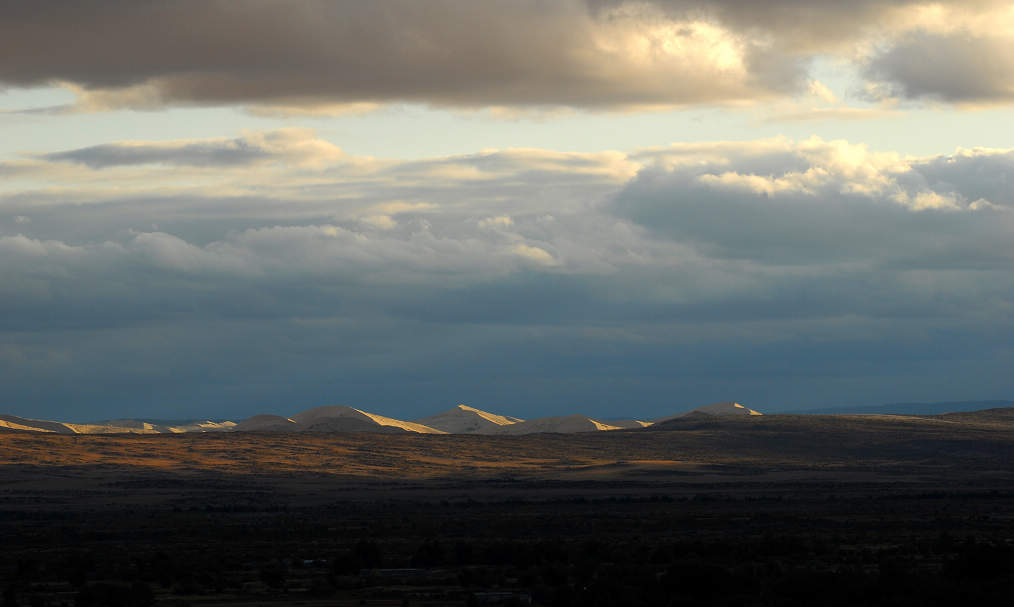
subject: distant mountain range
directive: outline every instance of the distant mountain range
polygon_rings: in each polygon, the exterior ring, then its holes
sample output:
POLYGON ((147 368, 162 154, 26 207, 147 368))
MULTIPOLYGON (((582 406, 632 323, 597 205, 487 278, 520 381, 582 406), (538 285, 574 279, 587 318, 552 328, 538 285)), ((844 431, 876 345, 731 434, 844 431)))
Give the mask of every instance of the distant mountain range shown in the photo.
MULTIPOLYGON (((763 413, 731 401, 706 405, 687 411, 650 420, 626 419, 597 419, 581 414, 524 419, 488 412, 462 404, 437 414, 410 421, 396 419, 345 406, 327 406, 313 408, 288 417, 271 414, 259 414, 241 421, 116 419, 84 424, 32 419, 9 415, 0 415, 0 430, 70 434, 101 434, 124 433, 144 434, 210 432, 352 432, 442 434, 520 435, 542 433, 571 433, 638 429, 684 418, 723 416, 752 417, 763 413)), ((873 414, 924 415, 990 409, 1014 406, 1014 401, 964 401, 943 403, 904 403, 867 407, 820 409, 792 412, 792 414, 873 414)))

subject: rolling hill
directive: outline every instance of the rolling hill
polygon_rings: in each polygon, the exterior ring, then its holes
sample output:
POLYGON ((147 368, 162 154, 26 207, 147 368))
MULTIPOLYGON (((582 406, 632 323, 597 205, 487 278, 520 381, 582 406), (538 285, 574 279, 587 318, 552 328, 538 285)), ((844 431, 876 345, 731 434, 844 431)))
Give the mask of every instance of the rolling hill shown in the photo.
POLYGON ((575 414, 567 416, 555 416, 538 418, 504 426, 483 433, 488 434, 498 434, 517 435, 543 433, 554 433, 565 434, 612 430, 618 430, 622 427, 607 424, 580 414, 575 414))
POLYGON ((347 406, 326 406, 309 409, 291 417, 295 425, 294 430, 311 431, 367 431, 374 430, 383 432, 398 431, 414 432, 424 434, 442 434, 446 432, 421 424, 399 420, 367 412, 347 406))
POLYGON ((194 420, 184 420, 169 422, 156 422, 147 420, 121 419, 108 420, 89 423, 77 423, 30 419, 9 415, 0 415, 0 428, 22 431, 68 434, 149 434, 227 431, 234 429, 236 423, 229 421, 194 420))
POLYGON ((700 415, 709 416, 743 416, 747 417, 764 415, 758 411, 746 407, 738 403, 730 401, 725 401, 702 406, 674 415, 658 418, 652 421, 656 424, 683 417, 700 415))
POLYGON ((448 433, 481 433, 498 430, 503 427, 523 422, 523 419, 486 412, 463 404, 460 404, 453 408, 435 415, 418 419, 414 422, 428 427, 435 428, 448 433))
POLYGON ((1008 400, 972 401, 918 402, 895 403, 882 405, 820 408, 786 412, 796 414, 839 415, 866 414, 916 415, 933 415, 958 412, 978 411, 995 408, 1014 407, 1014 401, 1008 400))

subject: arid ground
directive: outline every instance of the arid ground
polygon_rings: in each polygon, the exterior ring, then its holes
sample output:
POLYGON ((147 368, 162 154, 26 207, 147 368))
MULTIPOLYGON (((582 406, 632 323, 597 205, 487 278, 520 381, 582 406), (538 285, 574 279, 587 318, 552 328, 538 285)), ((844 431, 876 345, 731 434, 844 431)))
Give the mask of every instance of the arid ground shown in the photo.
POLYGON ((1014 416, 1007 410, 928 417, 846 416, 768 416, 742 419, 686 418, 643 430, 524 436, 215 433, 175 435, 54 435, 12 432, 0 434, 0 584, 6 605, 407 605, 536 604, 543 605, 812 604, 988 604, 1014 593, 1014 416))

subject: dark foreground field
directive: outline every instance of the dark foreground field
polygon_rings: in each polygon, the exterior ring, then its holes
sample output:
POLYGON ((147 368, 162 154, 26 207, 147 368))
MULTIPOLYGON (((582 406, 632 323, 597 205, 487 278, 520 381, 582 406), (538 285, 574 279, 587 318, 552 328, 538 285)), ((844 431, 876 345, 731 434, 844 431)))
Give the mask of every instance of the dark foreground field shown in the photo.
POLYGON ((768 416, 754 419, 688 419, 647 431, 503 437, 344 434, 229 434, 130 436, 65 436, 0 433, 0 586, 3 605, 432 605, 523 604, 556 605, 848 605, 1008 604, 1014 589, 1014 416, 1006 410, 925 418, 768 416))

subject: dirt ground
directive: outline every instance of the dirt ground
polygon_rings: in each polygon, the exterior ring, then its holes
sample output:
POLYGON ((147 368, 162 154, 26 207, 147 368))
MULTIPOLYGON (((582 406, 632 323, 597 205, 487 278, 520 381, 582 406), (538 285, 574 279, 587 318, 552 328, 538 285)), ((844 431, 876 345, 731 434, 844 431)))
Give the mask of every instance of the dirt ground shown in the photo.
POLYGON ((917 418, 771 416, 758 420, 687 420, 650 431, 502 437, 341 434, 228 434, 128 436, 63 436, 11 433, 0 434, 0 583, 4 605, 565 605, 845 605, 1004 604, 1014 590, 1014 433, 1008 415, 917 418))

